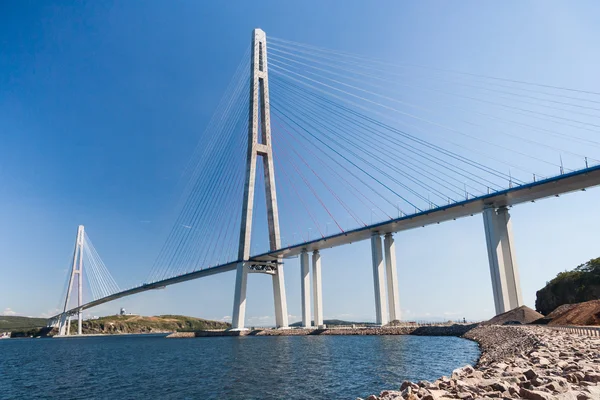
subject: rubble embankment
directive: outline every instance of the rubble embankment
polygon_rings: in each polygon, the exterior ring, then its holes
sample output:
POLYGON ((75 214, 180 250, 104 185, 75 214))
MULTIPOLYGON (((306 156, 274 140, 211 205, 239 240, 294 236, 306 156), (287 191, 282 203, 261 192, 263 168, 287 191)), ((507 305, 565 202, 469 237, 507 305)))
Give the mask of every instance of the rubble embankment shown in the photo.
POLYGON ((542 400, 577 400, 600 399, 600 338, 573 334, 544 327, 526 326, 492 326, 479 326, 462 336, 478 342, 482 351, 480 359, 475 367, 467 366, 454 370, 449 378, 445 376, 433 382, 403 382, 398 390, 389 390, 381 392, 379 396, 371 395, 366 400, 425 400, 460 399, 464 400, 490 398, 542 400))

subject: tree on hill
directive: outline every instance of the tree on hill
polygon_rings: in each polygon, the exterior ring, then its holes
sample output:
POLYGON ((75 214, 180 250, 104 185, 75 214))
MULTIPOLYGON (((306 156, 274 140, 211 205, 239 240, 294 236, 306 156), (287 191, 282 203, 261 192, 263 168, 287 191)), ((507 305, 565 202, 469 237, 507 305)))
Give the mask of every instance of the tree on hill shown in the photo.
POLYGON ((559 306, 566 304, 570 304, 583 302, 591 300, 600 299, 600 258, 596 258, 578 266, 574 270, 570 271, 561 272, 544 287, 536 293, 536 310, 542 314, 547 315, 559 306))

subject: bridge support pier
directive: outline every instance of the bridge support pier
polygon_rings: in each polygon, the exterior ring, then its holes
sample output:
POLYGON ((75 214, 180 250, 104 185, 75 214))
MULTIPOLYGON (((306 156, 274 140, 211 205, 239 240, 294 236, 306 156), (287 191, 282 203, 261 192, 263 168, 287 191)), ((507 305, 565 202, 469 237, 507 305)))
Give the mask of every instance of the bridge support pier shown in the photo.
POLYGON ((59 335, 65 335, 66 333, 66 328, 67 320, 66 322, 67 317, 66 313, 64 313, 60 315, 60 318, 58 326, 59 330, 59 335))
POLYGON ((387 290, 389 313, 389 317, 390 321, 400 320, 401 317, 400 310, 396 261, 395 245, 393 235, 390 233, 386 233, 384 240, 387 286, 387 290))
POLYGON ((497 208, 493 207, 486 208, 483 213, 484 224, 494 299, 496 314, 500 314, 523 305, 518 269, 515 255, 510 215, 506 206, 497 208))
POLYGON ((276 326, 279 328, 288 328, 288 319, 287 304, 284 280, 283 264, 280 264, 277 269, 274 275, 272 276, 273 284, 274 297, 275 307, 276 326))
POLYGON ((310 279, 308 253, 305 251, 303 251, 300 256, 301 272, 301 290, 302 312, 302 326, 305 328, 309 328, 311 325, 310 300, 310 279))
POLYGON ((379 325, 384 325, 388 323, 387 305, 385 300, 386 296, 385 289, 385 274, 383 261, 382 242, 379 233, 374 233, 371 238, 373 272, 375 297, 376 319, 376 323, 379 325))
POLYGON ((321 265, 321 259, 319 251, 315 250, 312 255, 313 283, 313 289, 314 317, 314 323, 317 328, 323 326, 323 317, 322 294, 321 265))
POLYGON ((234 302, 232 320, 232 330, 244 330, 246 302, 246 291, 248 271, 243 261, 237 264, 234 298, 234 302))

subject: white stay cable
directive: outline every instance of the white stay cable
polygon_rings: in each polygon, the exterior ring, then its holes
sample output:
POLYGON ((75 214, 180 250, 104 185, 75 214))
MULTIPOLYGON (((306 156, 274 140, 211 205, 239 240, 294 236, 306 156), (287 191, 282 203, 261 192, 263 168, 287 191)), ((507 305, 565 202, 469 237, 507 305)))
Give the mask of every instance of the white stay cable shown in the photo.
POLYGON ((120 291, 120 288, 106 267, 92 243, 86 233, 85 238, 86 246, 89 253, 88 255, 91 262, 90 262, 96 275, 98 285, 102 288, 101 292, 106 296, 113 294, 120 291))

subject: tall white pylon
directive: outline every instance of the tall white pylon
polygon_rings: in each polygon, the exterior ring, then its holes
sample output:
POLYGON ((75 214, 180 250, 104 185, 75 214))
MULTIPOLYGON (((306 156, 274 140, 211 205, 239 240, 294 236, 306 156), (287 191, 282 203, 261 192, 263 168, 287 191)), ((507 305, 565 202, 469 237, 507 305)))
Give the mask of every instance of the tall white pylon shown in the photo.
MULTIPOLYGON (((268 77, 268 70, 265 32, 260 29, 254 29, 252 39, 251 71, 250 90, 250 107, 248 133, 248 146, 243 206, 240 234, 239 250, 234 300, 232 319, 232 328, 236 330, 244 329, 248 267, 247 262, 250 256, 252 220, 256 174, 256 165, 258 155, 262 158, 264 171, 270 250, 276 250, 280 248, 280 234, 271 137, 268 77), (259 124, 260 126, 260 143, 259 140, 259 124)), ((276 326, 281 327, 288 327, 287 305, 285 291, 283 264, 279 261, 276 268, 271 272, 274 296, 276 326)))
MULTIPOLYGON (((83 259, 84 231, 84 226, 80 225, 78 228, 76 241, 73 255, 72 268, 69 280, 68 288, 65 301, 64 306, 59 325, 59 335, 70 335, 70 316, 67 315, 66 311, 67 311, 75 277, 77 274, 78 300, 77 306, 80 307, 83 305, 83 259)), ((81 308, 78 312, 78 335, 82 335, 82 311, 81 308)))

